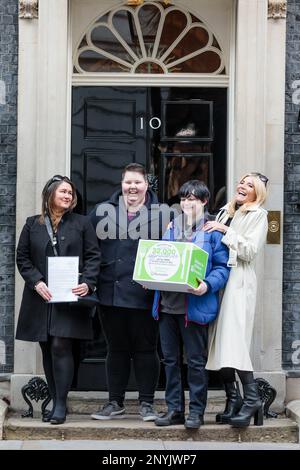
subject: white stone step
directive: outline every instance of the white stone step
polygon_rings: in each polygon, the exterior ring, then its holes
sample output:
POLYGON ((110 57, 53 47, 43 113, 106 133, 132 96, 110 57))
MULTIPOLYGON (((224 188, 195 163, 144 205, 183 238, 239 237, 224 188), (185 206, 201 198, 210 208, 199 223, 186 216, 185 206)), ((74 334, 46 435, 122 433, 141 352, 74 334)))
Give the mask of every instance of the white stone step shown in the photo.
POLYGON ((299 442, 299 432, 297 424, 289 419, 282 417, 264 420, 264 426, 257 426, 251 425, 244 429, 235 429, 228 425, 215 425, 215 415, 211 413, 205 414, 205 424, 198 430, 186 430, 183 425, 164 427, 158 427, 152 422, 145 422, 137 415, 126 415, 111 420, 99 421, 90 419, 87 415, 69 414, 65 423, 61 425, 53 425, 49 423, 43 423, 40 418, 21 418, 19 413, 10 413, 7 418, 4 425, 4 440, 42 440, 47 439, 70 440, 122 440, 126 439, 147 440, 197 441, 216 442, 266 442, 295 443, 299 442))

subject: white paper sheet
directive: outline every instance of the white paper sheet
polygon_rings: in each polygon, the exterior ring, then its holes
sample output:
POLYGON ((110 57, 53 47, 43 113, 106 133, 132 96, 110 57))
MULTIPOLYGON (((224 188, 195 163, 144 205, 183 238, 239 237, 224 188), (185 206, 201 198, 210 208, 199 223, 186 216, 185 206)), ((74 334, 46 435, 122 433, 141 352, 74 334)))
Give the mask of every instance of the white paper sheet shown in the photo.
POLYGON ((50 303, 63 302, 69 302, 78 301, 78 297, 72 293, 72 289, 78 285, 79 265, 79 257, 65 256, 67 257, 59 256, 48 257, 48 288, 52 295, 50 303))

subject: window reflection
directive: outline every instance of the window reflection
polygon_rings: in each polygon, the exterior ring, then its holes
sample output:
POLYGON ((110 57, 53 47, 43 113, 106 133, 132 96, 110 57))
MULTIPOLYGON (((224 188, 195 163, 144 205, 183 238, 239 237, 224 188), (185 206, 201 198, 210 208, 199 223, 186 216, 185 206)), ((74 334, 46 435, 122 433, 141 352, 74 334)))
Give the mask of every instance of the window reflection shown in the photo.
POLYGON ((137 56, 137 57, 141 58, 142 54, 139 42, 135 24, 133 17, 130 11, 122 10, 118 10, 113 16, 112 23, 115 29, 126 42, 137 56))
POLYGON ((142 63, 136 68, 135 73, 146 73, 159 74, 163 74, 164 72, 164 71, 159 64, 149 61, 142 63))
POLYGON ((211 140, 213 137, 213 128, 212 124, 213 120, 213 103, 198 100, 194 102, 188 101, 179 101, 167 102, 164 105, 164 114, 163 118, 164 126, 164 137, 167 139, 176 139, 180 138, 186 140, 211 140), (180 115, 180 121, 178 118, 180 115))
POLYGON ((96 47, 112 54, 118 58, 133 64, 134 60, 132 56, 127 52, 123 46, 115 36, 110 30, 108 26, 101 26, 94 28, 91 35, 91 39, 93 43, 96 47))
POLYGON ((182 12, 178 11, 172 11, 167 14, 164 24, 160 41, 160 45, 159 49, 160 51, 159 56, 161 57, 173 43, 175 41, 187 24, 187 19, 186 15, 182 12))
POLYGON ((153 46, 155 39, 160 19, 160 12, 158 8, 153 5, 149 5, 145 4, 145 6, 139 10, 139 19, 143 36, 144 42, 148 55, 150 56, 152 51, 151 50, 153 46))
POLYGON ((80 66, 84 71, 89 72, 125 72, 130 70, 127 68, 123 65, 114 61, 113 60, 102 55, 96 52, 89 50, 85 50, 80 56, 78 61, 80 66))
POLYGON ((159 199, 163 202, 178 203, 177 192, 180 186, 189 179, 199 179, 204 181, 209 187, 211 194, 211 198, 208 211, 214 215, 226 202, 226 135, 227 95, 226 90, 220 89, 164 88, 152 87, 151 92, 151 107, 150 116, 158 116, 162 122, 162 126, 157 129, 151 129, 149 135, 151 142, 149 172, 157 176, 159 181, 158 192, 159 199))
POLYGON ((174 58, 178 59, 205 47, 209 40, 209 35, 206 29, 199 27, 195 27, 189 31, 179 43, 173 50, 174 58))
POLYGON ((213 193, 213 172, 211 164, 212 162, 212 155, 193 156, 177 155, 179 156, 166 157, 165 168, 165 200, 170 204, 178 203, 179 201, 177 194, 181 186, 187 181, 195 179, 203 181, 210 189, 213 193))
MULTIPOLYGON (((196 69, 198 73, 213 73, 218 70, 221 64, 221 60, 220 56, 213 52, 208 51, 194 57, 174 66, 169 69, 170 72, 175 73, 193 73, 196 69)), ((221 74, 225 74, 225 69, 223 66, 223 69, 218 72, 221 74)))
POLYGON ((90 72, 118 72, 154 74, 159 73, 202 73, 225 74, 225 67, 223 53, 212 31, 204 23, 182 7, 177 7, 160 2, 153 3, 144 3, 139 9, 136 17, 134 14, 136 7, 115 7, 108 13, 100 18, 86 30, 78 47, 74 65, 77 73, 90 72), (108 56, 111 60, 102 60, 101 55, 108 56), (92 54, 87 58, 86 51, 92 54), (139 66, 141 58, 144 64, 139 66), (116 67, 115 63, 123 65, 116 67))

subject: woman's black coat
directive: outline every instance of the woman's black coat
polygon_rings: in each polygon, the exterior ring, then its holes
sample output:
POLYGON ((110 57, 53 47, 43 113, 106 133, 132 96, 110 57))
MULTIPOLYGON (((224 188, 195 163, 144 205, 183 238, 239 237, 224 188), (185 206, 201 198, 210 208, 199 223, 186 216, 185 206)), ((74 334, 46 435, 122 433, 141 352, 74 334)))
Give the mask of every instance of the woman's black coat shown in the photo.
MULTIPOLYGON (((38 216, 28 217, 21 233, 17 249, 17 264, 19 271, 25 283, 16 334, 16 338, 25 341, 46 341, 48 335, 71 338, 86 339, 92 338, 92 328, 91 309, 79 307, 76 303, 53 303, 50 307, 34 289, 35 284, 40 280, 47 282, 47 254, 49 254, 49 236, 45 224, 40 224, 38 216)), ((57 237, 60 256, 79 256, 79 271, 82 275, 79 281, 87 283, 91 290, 95 290, 100 267, 100 254, 96 234, 88 217, 72 213, 68 213, 63 216, 58 226, 57 237)))

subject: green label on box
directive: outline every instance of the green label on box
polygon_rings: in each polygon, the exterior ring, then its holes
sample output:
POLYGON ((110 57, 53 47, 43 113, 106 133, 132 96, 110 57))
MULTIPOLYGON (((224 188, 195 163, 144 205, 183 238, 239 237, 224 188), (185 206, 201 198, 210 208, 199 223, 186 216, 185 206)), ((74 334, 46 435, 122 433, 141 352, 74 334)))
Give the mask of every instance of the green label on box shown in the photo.
POLYGON ((152 282, 156 289, 160 287, 166 289, 167 284, 171 286, 171 290, 175 290, 176 284, 188 287, 197 287, 200 280, 204 279, 207 265, 208 253, 192 243, 183 242, 140 240, 137 255, 134 272, 133 279, 150 288, 152 282))

